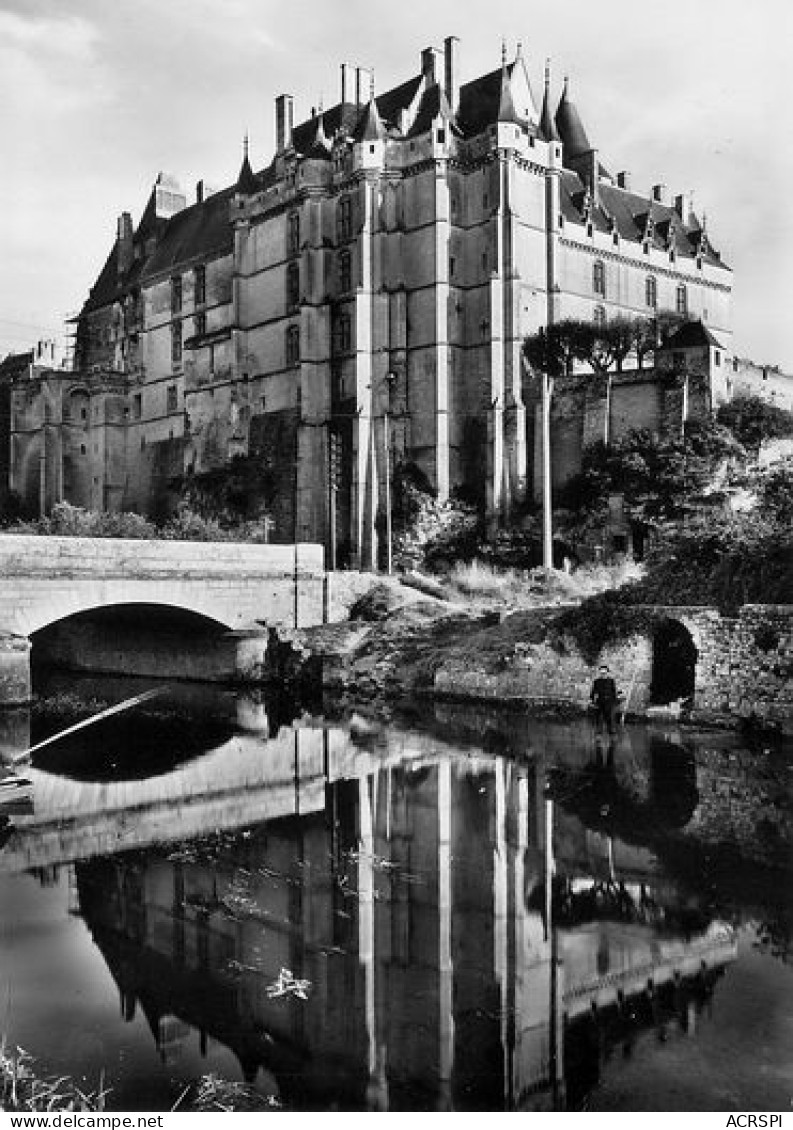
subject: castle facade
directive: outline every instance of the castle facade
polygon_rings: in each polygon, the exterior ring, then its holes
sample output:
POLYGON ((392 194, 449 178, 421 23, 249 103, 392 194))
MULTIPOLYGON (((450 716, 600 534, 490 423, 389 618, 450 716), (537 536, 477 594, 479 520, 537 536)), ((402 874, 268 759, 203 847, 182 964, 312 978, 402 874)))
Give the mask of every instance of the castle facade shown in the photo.
POLYGON ((449 36, 442 49, 423 50, 417 74, 378 96, 369 71, 342 65, 339 103, 296 124, 292 96, 276 98, 276 152, 267 167, 255 172, 246 150, 236 184, 212 193, 199 183, 192 203, 173 178, 160 174, 137 227, 128 212, 121 213, 114 245, 77 319, 75 362, 72 370, 41 370, 16 385, 12 408, 11 486, 47 507, 60 498, 97 509, 135 509, 155 515, 168 506, 175 481, 221 467, 239 454, 260 461, 268 476, 274 539, 323 542, 332 563, 377 566, 394 467, 409 462, 421 468, 440 498, 465 487, 497 518, 534 489, 535 405, 520 358, 523 337, 554 320, 571 317, 604 322, 618 315, 651 317, 662 308, 702 321, 723 350, 731 349, 731 275, 683 193, 671 197, 661 184, 642 194, 631 190, 628 173, 610 173, 584 129, 567 82, 554 111, 547 71, 542 99, 536 99, 523 53, 473 81, 460 83, 459 41, 449 36))

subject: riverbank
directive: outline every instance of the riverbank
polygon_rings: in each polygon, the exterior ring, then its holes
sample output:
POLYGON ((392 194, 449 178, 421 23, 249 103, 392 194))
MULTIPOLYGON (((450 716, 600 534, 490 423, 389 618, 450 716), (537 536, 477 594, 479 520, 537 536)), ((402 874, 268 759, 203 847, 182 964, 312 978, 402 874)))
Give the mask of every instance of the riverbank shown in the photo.
POLYGON ((743 724, 793 734, 793 697, 789 676, 793 659, 793 607, 747 605, 733 618, 706 607, 640 607, 614 616, 615 625, 588 624, 578 602, 558 596, 519 608, 493 600, 450 599, 436 582, 410 578, 406 583, 391 578, 380 580, 366 596, 352 606, 349 620, 289 634, 289 639, 311 663, 325 690, 365 699, 434 698, 540 709, 568 715, 587 711, 591 684, 599 664, 607 663, 616 678, 628 716, 732 727, 743 724), (663 697, 663 686, 680 687, 680 641, 688 645, 692 664, 693 698, 663 697), (664 652, 657 640, 673 627, 672 645, 664 652))

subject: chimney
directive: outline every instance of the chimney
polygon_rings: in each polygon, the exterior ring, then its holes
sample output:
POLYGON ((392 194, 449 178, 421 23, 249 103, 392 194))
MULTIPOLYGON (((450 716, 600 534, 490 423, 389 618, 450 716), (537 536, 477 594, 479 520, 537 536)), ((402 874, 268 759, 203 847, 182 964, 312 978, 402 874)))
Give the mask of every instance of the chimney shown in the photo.
POLYGON ((370 95, 373 73, 371 69, 367 68, 356 67, 355 73, 356 79, 355 96, 356 106, 359 107, 368 103, 370 95))
POLYGON ((352 102, 355 89, 354 69, 350 64, 342 63, 340 67, 341 75, 341 97, 340 99, 342 104, 352 102))
POLYGON ((276 113, 276 151, 281 152, 291 146, 292 140, 294 105, 294 98, 288 94, 281 94, 276 99, 275 105, 276 113))
POLYGON ((631 184, 631 176, 629 171, 624 170, 617 173, 617 186, 626 190, 630 190, 631 184))
POLYGON ((674 205, 676 211, 685 225, 689 225, 692 221, 693 205, 693 200, 691 191, 675 195, 674 205))
POLYGON ((426 78, 429 85, 443 80, 442 69, 443 71, 443 55, 437 48, 431 47, 426 47, 421 54, 421 67, 422 75, 426 78))
POLYGON ((131 267, 134 258, 133 247, 133 230, 131 214, 124 211, 119 217, 117 227, 117 270, 119 278, 123 277, 131 267))
POLYGON ((196 203, 202 203, 205 198, 205 185, 203 179, 196 182, 196 203))
POLYGON ((173 175, 162 172, 158 176, 154 186, 155 207, 155 214, 157 218, 169 219, 187 206, 187 198, 178 181, 173 175))
POLYGON ((667 186, 662 183, 652 185, 652 196, 655 201, 663 204, 667 204, 667 186))
POLYGON ((459 38, 455 36, 447 36, 444 41, 444 60, 445 64, 444 85, 444 91, 448 102, 453 112, 458 108, 460 83, 459 74, 459 38))

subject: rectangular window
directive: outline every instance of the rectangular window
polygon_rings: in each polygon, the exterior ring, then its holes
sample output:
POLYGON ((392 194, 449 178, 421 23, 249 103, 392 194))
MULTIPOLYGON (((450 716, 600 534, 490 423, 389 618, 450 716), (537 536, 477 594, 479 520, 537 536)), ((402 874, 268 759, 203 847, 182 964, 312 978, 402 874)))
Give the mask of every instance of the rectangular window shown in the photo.
POLYGON ((181 276, 174 276, 171 280, 171 310, 174 314, 180 312, 182 308, 182 280, 181 276))
POLYGON ((300 247, 300 217, 298 213, 293 213, 288 217, 287 226, 287 252, 289 255, 298 254, 300 247))
POLYGON ((202 336, 206 334, 207 327, 206 312, 200 312, 194 316, 194 333, 198 336, 202 336))
POLYGON ((196 306, 203 305, 206 301, 206 269, 203 265, 195 267, 194 278, 194 302, 196 306))
POLYGON ((352 265, 351 256, 349 251, 343 251, 340 256, 339 266, 340 286, 340 292, 345 293, 352 288, 352 265))
POLYGON ((454 256, 451 256, 449 260, 449 270, 450 278, 454 278, 455 275, 456 261, 454 256))
POLYGON ((715 366, 720 367, 721 365, 721 354, 719 350, 715 350, 714 353, 715 366))
POLYGON ((142 415, 142 394, 138 393, 133 396, 132 414, 134 420, 140 420, 142 415))
POLYGON ((684 315, 687 313, 687 293, 686 288, 683 284, 677 287, 676 296, 676 313, 684 315))
POLYGON ((338 221, 338 236, 340 240, 349 240, 352 236, 352 201, 350 197, 345 197, 339 202, 338 221))
POLYGON ((181 363, 183 342, 182 335, 182 322, 179 320, 172 323, 171 330, 171 357, 173 366, 181 363))
POLYGON ((169 385, 167 389, 167 398, 166 411, 169 413, 173 413, 177 411, 178 405, 178 393, 176 385, 169 385))

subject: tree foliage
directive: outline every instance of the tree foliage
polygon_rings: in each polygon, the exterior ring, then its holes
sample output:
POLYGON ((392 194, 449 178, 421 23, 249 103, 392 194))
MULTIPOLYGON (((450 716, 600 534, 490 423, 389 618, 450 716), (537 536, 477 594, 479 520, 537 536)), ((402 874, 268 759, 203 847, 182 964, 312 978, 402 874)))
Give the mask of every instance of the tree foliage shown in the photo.
POLYGON ((628 504, 640 508, 647 518, 671 518, 684 512, 688 503, 711 484, 720 466, 728 459, 743 457, 743 451, 726 429, 708 420, 689 422, 683 435, 660 437, 646 429, 635 431, 609 445, 599 442, 588 447, 583 454, 581 471, 569 482, 560 495, 561 504, 577 512, 592 512, 604 509, 610 494, 621 493, 628 504))
POLYGON ((730 430, 737 439, 747 450, 756 455, 764 441, 793 436, 793 413, 776 405, 770 403, 755 395, 741 395, 720 406, 717 413, 717 421, 730 430))
POLYGON ((539 330, 525 339, 522 351, 527 364, 533 372, 545 372, 552 376, 571 375, 577 362, 588 365, 593 373, 604 375, 613 370, 621 371, 625 361, 633 352, 640 368, 645 357, 666 340, 685 320, 673 311, 661 310, 653 318, 629 318, 621 315, 601 324, 579 319, 563 319, 539 330))

